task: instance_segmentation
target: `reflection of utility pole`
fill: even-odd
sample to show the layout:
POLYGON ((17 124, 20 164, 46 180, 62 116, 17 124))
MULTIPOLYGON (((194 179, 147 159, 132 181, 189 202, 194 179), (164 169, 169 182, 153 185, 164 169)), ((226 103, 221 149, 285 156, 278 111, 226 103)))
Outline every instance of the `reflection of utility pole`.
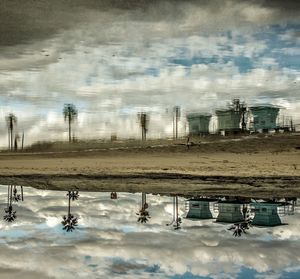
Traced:
POLYGON ((178 139, 178 122, 180 118, 180 108, 179 106, 175 106, 173 110, 173 127, 174 135, 174 139, 178 139))
POLYGON ((173 218, 171 222, 165 225, 169 226, 173 224, 174 224, 173 226, 175 230, 177 230, 181 228, 181 226, 180 228, 182 222, 180 217, 179 216, 178 201, 178 197, 177 195, 173 197, 173 218))

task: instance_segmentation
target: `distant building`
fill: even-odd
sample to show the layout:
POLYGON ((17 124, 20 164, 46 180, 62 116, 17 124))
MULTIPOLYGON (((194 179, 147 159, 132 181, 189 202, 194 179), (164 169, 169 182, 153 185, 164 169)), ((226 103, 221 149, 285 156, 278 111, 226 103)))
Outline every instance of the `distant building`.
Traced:
POLYGON ((231 104, 230 104, 228 109, 224 109, 216 110, 216 114, 218 121, 218 131, 222 134, 226 135, 227 134, 235 134, 246 131, 247 115, 247 107, 245 103, 244 102, 240 102, 240 99, 233 99, 231 104))
POLYGON ((216 110, 216 115, 218 119, 218 130, 219 132, 223 132, 225 134, 234 133, 232 134, 237 133, 241 131, 241 121, 242 113, 233 109, 226 109, 222 110, 216 110))
POLYGON ((189 128, 189 135, 205 135, 209 134, 209 124, 211 119, 211 115, 209 114, 193 113, 191 113, 187 115, 187 117, 189 128))
POLYGON ((218 210, 219 212, 216 221, 217 222, 232 223, 241 222, 245 220, 245 218, 243 214, 243 209, 244 203, 231 201, 219 201, 218 204, 218 210))
POLYGON ((266 105, 262 106, 254 106, 250 107, 250 111, 253 117, 253 127, 254 131, 257 131, 266 132, 270 130, 275 130, 277 127, 277 119, 279 111, 279 108, 271 105, 266 105))
POLYGON ((201 199, 191 199, 187 201, 188 205, 188 212, 186 216, 186 219, 197 220, 207 219, 211 219, 215 218, 214 216, 213 207, 217 200, 200 198, 201 199))

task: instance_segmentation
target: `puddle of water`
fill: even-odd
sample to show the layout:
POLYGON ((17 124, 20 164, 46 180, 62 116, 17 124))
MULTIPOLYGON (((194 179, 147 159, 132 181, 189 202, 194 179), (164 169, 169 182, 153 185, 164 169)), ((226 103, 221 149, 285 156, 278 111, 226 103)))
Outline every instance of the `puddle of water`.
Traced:
POLYGON ((0 267, 0 273, 10 279, 18 272, 26 278, 52 278, 74 278, 74 273, 79 278, 226 278, 280 277, 291 278, 300 278, 299 207, 295 201, 287 201, 283 199, 271 201, 248 199, 229 200, 224 197, 196 198, 191 200, 184 197, 152 195, 139 193, 71 192, 37 190, 29 187, 23 188, 24 193, 22 202, 21 187, 0 186, 0 201, 1 211, 5 217, 0 223, 0 267), (17 203, 14 198, 20 199, 17 203))

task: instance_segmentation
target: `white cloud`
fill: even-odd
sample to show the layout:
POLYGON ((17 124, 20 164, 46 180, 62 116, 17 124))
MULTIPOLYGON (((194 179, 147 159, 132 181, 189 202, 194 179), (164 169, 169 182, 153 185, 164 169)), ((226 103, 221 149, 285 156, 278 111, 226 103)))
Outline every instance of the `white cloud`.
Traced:
MULTIPOLYGON (((160 2, 159 7, 150 5, 143 12, 139 10, 128 10, 121 13, 117 10, 83 10, 78 16, 79 24, 44 40, 37 40, 27 44, 6 47, 0 60, 1 87, 0 100, 3 104, 0 108, 0 120, 12 110, 19 118, 19 131, 25 130, 26 138, 25 143, 30 144, 37 140, 59 140, 67 138, 67 129, 62 119, 61 110, 65 102, 73 102, 79 109, 78 121, 74 129, 80 137, 91 138, 109 138, 112 133, 117 133, 119 137, 135 137, 139 135, 139 129, 136 119, 136 113, 141 110, 151 111, 150 137, 172 136, 170 116, 164 113, 168 107, 169 111, 174 105, 180 105, 184 111, 195 110, 211 112, 216 108, 225 106, 232 97, 240 97, 251 104, 262 102, 278 103, 284 98, 290 108, 286 114, 293 115, 296 121, 300 121, 300 116, 297 110, 299 99, 299 83, 295 81, 300 71, 280 67, 276 59, 264 55, 268 52, 268 43, 264 40, 255 38, 256 32, 273 32, 267 25, 287 20, 276 7, 269 7, 257 2, 239 2, 227 1, 221 8, 218 1, 211 1, 210 4, 180 3, 176 6, 168 2, 160 2), (254 66, 242 73, 234 59, 247 58, 254 66), (180 59, 183 65, 174 63, 180 59), (192 66, 184 66, 185 61, 192 66)), ((0 146, 5 147, 7 143, 5 122, 0 121, 0 146)), ((297 48, 283 48, 281 53, 297 53, 297 48)), ((292 34, 280 38, 285 41, 292 40, 296 36, 292 34)), ((183 113, 181 129, 183 135, 185 126, 183 113)))

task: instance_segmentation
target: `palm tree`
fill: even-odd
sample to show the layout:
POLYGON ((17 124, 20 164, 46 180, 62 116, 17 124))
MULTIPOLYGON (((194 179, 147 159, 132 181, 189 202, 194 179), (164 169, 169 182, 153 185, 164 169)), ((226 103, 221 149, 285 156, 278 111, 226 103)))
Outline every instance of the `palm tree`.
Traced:
POLYGON ((8 195, 7 204, 7 208, 5 208, 5 215, 3 217, 4 220, 8 222, 13 222, 17 218, 16 213, 16 211, 14 211, 12 205, 12 201, 13 191, 12 186, 8 186, 8 195))
POLYGON ((6 121, 8 129, 8 147, 11 151, 12 150, 14 145, 13 144, 13 135, 14 129, 17 123, 17 117, 12 113, 10 113, 10 114, 6 116, 6 121))
POLYGON ((63 109, 63 113, 65 121, 68 121, 69 137, 69 142, 73 141, 72 140, 71 135, 71 124, 76 118, 78 114, 78 112, 75 106, 76 105, 70 104, 65 104, 63 109))
POLYGON ((146 136, 148 129, 149 118, 148 114, 144 112, 140 112, 139 114, 138 112, 138 118, 142 133, 142 140, 144 141, 146 140, 146 136))
POLYGON ((137 222, 145 223, 148 222, 151 217, 150 216, 148 210, 147 212, 148 204, 146 201, 146 193, 142 193, 142 206, 138 213, 135 213, 139 216, 137 222))
POLYGON ((63 216, 63 221, 61 222, 63 226, 63 230, 66 230, 67 232, 71 231, 72 232, 78 224, 78 218, 71 214, 71 200, 73 201, 78 199, 79 196, 78 191, 68 191, 67 195, 68 197, 68 212, 67 216, 63 216))

